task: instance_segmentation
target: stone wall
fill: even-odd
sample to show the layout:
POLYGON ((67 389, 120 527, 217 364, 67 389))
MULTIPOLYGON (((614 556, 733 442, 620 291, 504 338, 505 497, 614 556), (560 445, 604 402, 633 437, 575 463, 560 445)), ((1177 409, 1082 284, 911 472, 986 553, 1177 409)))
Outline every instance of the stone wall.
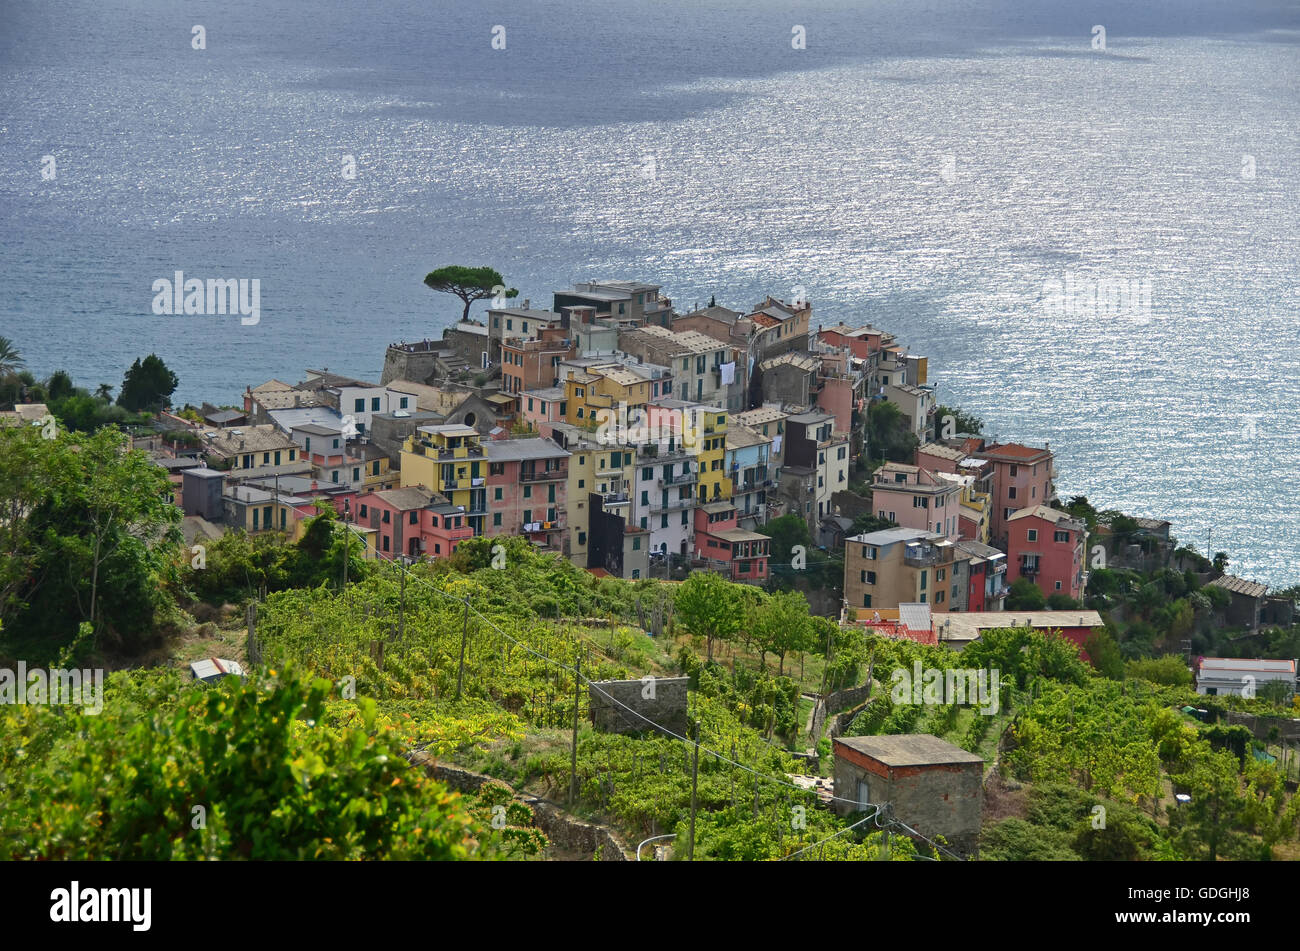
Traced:
POLYGON ((420 383, 425 383, 437 375, 437 364, 439 356, 450 351, 449 344, 440 340, 430 340, 401 345, 390 345, 387 349, 380 384, 386 384, 394 380, 402 380, 420 383))
POLYGON ((592 682, 589 688, 591 720, 597 731, 611 733, 632 733, 655 729, 646 720, 666 728, 681 736, 687 733, 687 699, 689 677, 661 678, 654 679, 592 682))
MULTIPOLYGON (((812 737, 818 738, 829 714, 846 709, 854 716, 871 694, 871 683, 866 683, 861 685, 830 693, 816 703, 812 717, 812 737)), ((843 719, 838 717, 832 718, 832 737, 839 736, 850 720, 851 716, 843 719)))
MULTIPOLYGON (((599 855, 601 861, 628 861, 628 850, 614 833, 606 827, 582 821, 571 816, 557 805, 539 797, 517 793, 514 798, 533 809, 535 824, 549 839, 552 847, 566 852, 599 855)), ((418 751, 411 756, 412 765, 424 767, 427 775, 461 792, 476 792, 486 783, 494 781, 493 777, 462 768, 439 763, 424 753, 418 751)))

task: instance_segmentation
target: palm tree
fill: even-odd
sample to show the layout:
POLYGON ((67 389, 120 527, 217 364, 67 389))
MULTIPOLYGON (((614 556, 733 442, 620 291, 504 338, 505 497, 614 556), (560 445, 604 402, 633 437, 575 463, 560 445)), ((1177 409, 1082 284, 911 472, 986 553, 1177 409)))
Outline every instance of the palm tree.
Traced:
POLYGON ((26 363, 9 338, 0 336, 0 380, 9 377, 17 373, 26 363))
POLYGON ((107 401, 111 401, 113 386, 110 384, 102 383, 96 388, 95 397, 100 400, 107 401))

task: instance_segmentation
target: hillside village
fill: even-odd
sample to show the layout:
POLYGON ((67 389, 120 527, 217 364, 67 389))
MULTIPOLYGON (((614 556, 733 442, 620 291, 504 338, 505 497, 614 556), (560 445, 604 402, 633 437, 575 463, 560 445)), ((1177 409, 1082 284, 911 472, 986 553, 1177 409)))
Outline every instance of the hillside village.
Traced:
MULTIPOLYGON (((203 407, 201 423, 164 412, 157 436, 137 439, 168 472, 189 542, 235 530, 297 537, 323 497, 340 513, 368 558, 448 558, 467 537, 519 536, 601 577, 682 579, 692 570, 710 570, 742 584, 792 576, 807 565, 807 551, 778 551, 762 527, 786 515, 802 519, 814 546, 844 559, 837 602, 809 591, 817 612, 930 643, 964 641, 1006 621, 1005 600, 1018 578, 1032 582, 1053 605, 1016 620, 1081 639, 1102 623, 1096 612, 1079 610, 1097 555, 1084 550, 1089 526, 1059 504, 1055 458, 1050 445, 1030 446, 957 431, 958 416, 942 416, 928 359, 881 327, 814 324, 812 304, 768 297, 746 312, 712 304, 680 314, 658 285, 631 281, 588 281, 554 293, 550 307, 488 307, 483 321, 461 320, 437 339, 390 344, 380 381, 355 380, 319 368, 294 385, 274 379, 247 387, 231 408, 203 407), (873 445, 868 417, 883 403, 895 409, 895 451, 873 445), (884 527, 854 534, 861 515, 884 527)), ((1230 592, 1250 623, 1290 623, 1290 601, 1271 597, 1257 581, 1204 577, 1230 592)), ((1137 540, 1169 545, 1169 522, 1140 518, 1137 540)))

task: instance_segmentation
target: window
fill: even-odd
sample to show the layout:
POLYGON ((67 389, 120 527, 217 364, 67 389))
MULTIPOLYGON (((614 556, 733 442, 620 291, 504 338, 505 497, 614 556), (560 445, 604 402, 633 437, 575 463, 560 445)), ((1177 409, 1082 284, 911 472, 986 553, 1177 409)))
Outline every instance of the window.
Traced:
POLYGON ((418 525, 418 511, 411 511, 409 514, 408 522, 412 525, 418 525))
POLYGON ((356 482, 360 481, 360 471, 359 467, 354 467, 352 471, 352 481, 356 482))
POLYGON ((523 497, 526 499, 531 499, 531 485, 524 485, 523 490, 523 497))
POLYGON ((666 513, 661 516, 661 528, 668 528, 668 517, 666 513))
MULTIPOLYGON (((640 570, 633 568, 631 578, 635 580, 640 578, 640 570)), ((621 304, 620 307, 621 310, 621 304)))
POLYGON ((633 547, 632 545, 634 551, 639 551, 641 547, 641 538, 638 536, 634 536, 633 541, 633 547))
POLYGON ((382 540, 383 542, 383 550, 387 553, 390 549, 390 539, 388 535, 384 535, 382 540))
POLYGON ((372 475, 376 475, 376 476, 380 474, 380 462, 377 460, 372 463, 372 475))
POLYGON ((334 484, 339 482, 339 470, 336 469, 331 472, 331 480, 334 484))
POLYGON ((943 603, 945 599, 945 592, 941 591, 936 592, 935 601, 936 604, 943 603))
POLYGON ((360 507, 360 511, 359 512, 360 518, 366 518, 368 514, 368 510, 367 505, 363 503, 360 507))
POLYGON ((377 397, 373 397, 371 400, 371 408, 372 412, 378 412, 381 408, 381 398, 377 397))
MULTIPOLYGON (((920 587, 923 592, 927 587, 928 575, 928 571, 922 570, 920 574, 920 587)), ((922 600, 924 600, 923 596, 922 600)))
POLYGON ((304 447, 306 451, 310 452, 310 436, 306 436, 305 439, 305 447, 304 447))
POLYGON ((1013 464, 1009 468, 1009 475, 1012 477, 1016 477, 1018 474, 1018 466, 1013 464))
POLYGON ((281 452, 277 450, 274 454, 275 459, 274 464, 278 466, 281 464, 281 452))
MULTIPOLYGON (((642 467, 642 479, 647 481, 653 478, 653 469, 649 467, 642 467)), ((667 468, 665 470, 665 479, 670 478, 667 468)))
POLYGON ((580 489, 585 487, 585 479, 579 479, 578 482, 578 488, 581 488, 580 489))
POLYGON ((399 409, 407 409, 409 397, 401 397, 399 400, 399 409))
POLYGON ((501 501, 503 498, 503 489, 500 487, 496 487, 494 490, 494 501, 501 501))
POLYGON ((684 510, 681 514, 681 525, 685 526, 688 525, 688 512, 684 510))
POLYGON ((360 413, 364 412, 365 404, 364 398, 356 398, 354 402, 354 412, 360 413))
POLYGON ((935 574, 936 581, 940 582, 946 579, 946 569, 941 568, 937 568, 935 574))
POLYGON ((585 545, 587 539, 586 532, 578 531, 578 544, 585 545))
POLYGON ((388 510, 384 510, 382 516, 382 522, 387 525, 390 521, 390 513, 388 510))
POLYGON ((332 440, 332 448, 339 449, 339 440, 337 437, 332 440))
POLYGON ((497 527, 501 526, 502 522, 502 513, 498 512, 493 513, 493 525, 497 527))
POLYGON ((872 594, 863 594, 863 607, 867 608, 871 607, 872 598, 872 594))
POLYGON ((862 583, 872 585, 876 584, 876 573, 873 571, 862 570, 860 574, 862 583))
POLYGON ((1058 591, 1062 589, 1062 582, 1058 580, 1058 581, 1055 582, 1055 590, 1059 590, 1058 591))
POLYGON ((1059 530, 1054 532, 1054 542, 1061 543, 1067 543, 1069 540, 1069 532, 1059 530))
POLYGON ((1015 500, 1017 497, 1017 489, 1014 485, 1008 488, 1008 500, 1015 500))
POLYGON ((1027 542, 1035 542, 1038 540, 1037 535, 1038 534, 1036 529, 1027 529, 1027 542))

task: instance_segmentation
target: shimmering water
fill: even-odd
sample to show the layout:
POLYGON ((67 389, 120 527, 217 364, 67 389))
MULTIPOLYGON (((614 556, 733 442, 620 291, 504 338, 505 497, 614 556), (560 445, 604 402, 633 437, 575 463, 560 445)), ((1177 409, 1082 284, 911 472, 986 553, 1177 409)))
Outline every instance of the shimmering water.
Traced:
POLYGON ((377 378, 387 341, 439 335, 459 309, 421 286, 422 274, 443 263, 492 264, 535 303, 578 278, 629 277, 658 281, 680 306, 717 299, 736 308, 804 287, 820 323, 872 320, 928 354, 941 397, 983 416, 991 432, 1051 444, 1059 453, 1063 492, 1171 521, 1182 538, 1232 552, 1237 571, 1279 584, 1300 580, 1300 500, 1293 471, 1300 448, 1300 285, 1295 223, 1300 214, 1296 76, 1300 18, 1295 4, 1061 3, 549 0, 490 4, 118 0, 0 1, 0 334, 13 337, 38 375, 66 367, 81 384, 115 383, 135 356, 156 350, 181 377, 180 401, 234 402, 243 386, 317 367, 377 378), (153 316, 151 283, 180 269, 188 276, 260 278, 262 319, 153 316), (1044 288, 1066 281, 1137 281, 1150 292, 1150 310, 1105 315, 1043 305, 1044 288), (191 49, 192 25, 205 26, 207 49, 191 49), (807 49, 791 49, 793 25, 807 28, 807 49), (1091 49, 1093 25, 1106 26, 1106 50, 1091 49), (490 48, 496 24, 506 27, 506 50, 490 48), (41 179, 44 155, 55 156, 57 178, 41 179), (355 180, 341 174, 346 155, 357 159, 355 180))

